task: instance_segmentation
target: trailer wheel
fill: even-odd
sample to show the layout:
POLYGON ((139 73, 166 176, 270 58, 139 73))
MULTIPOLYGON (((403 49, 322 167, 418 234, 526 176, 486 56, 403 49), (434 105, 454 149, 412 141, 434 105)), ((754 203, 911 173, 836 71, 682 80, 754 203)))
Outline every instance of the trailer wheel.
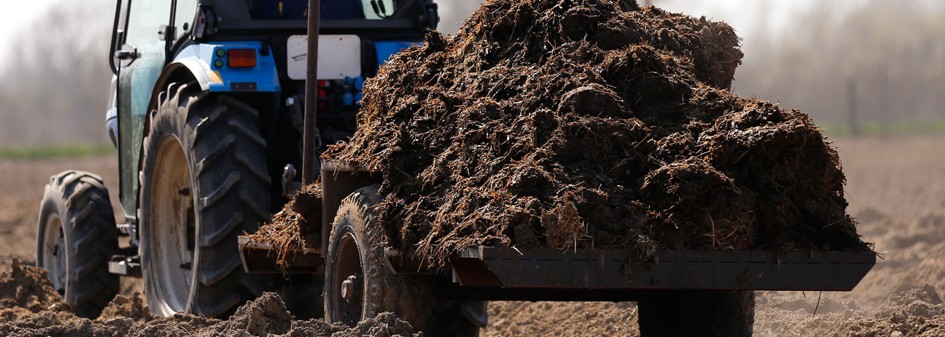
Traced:
POLYGON ((648 297, 638 302, 640 331, 642 337, 687 336, 732 337, 751 337, 754 320, 754 291, 674 291, 648 297))
POLYGON ((483 302, 438 302, 435 296, 436 278, 396 274, 385 264, 384 249, 387 244, 383 227, 374 210, 380 202, 376 185, 357 190, 342 201, 335 218, 330 236, 326 261, 325 306, 326 319, 330 322, 339 322, 352 326, 364 319, 373 317, 382 312, 394 312, 399 318, 409 322, 417 330, 431 336, 478 336, 480 326, 474 323, 484 322, 485 306, 483 302), (465 307, 472 308, 469 315, 463 312, 465 307), (478 322, 468 317, 478 318, 478 322))
POLYGON ((266 142, 258 133, 258 112, 251 107, 230 97, 210 95, 187 85, 171 84, 159 97, 160 107, 152 112, 144 141, 138 214, 141 240, 140 250, 145 292, 151 312, 159 316, 170 316, 180 311, 214 317, 229 315, 239 305, 262 292, 264 284, 244 273, 238 251, 237 236, 245 232, 252 232, 269 217, 269 178, 265 154, 266 142))
POLYGON ((74 313, 81 317, 95 318, 119 291, 119 276, 108 272, 108 259, 118 251, 118 233, 107 190, 100 177, 81 171, 67 171, 52 177, 46 186, 39 217, 37 241, 37 265, 48 270, 48 275, 54 288, 64 297, 74 313))
POLYGON ((436 322, 435 326, 430 335, 435 336, 447 336, 470 337, 479 336, 480 329, 486 327, 488 322, 487 302, 483 301, 463 301, 441 300, 437 302, 437 307, 435 311, 436 322))

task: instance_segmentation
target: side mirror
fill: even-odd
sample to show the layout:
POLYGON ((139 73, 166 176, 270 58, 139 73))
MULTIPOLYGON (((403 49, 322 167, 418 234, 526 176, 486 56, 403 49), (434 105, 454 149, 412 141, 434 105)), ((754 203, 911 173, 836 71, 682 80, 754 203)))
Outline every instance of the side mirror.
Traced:
POLYGON ((122 60, 128 60, 133 59, 138 57, 138 54, 135 48, 126 45, 126 47, 130 47, 131 49, 129 50, 124 48, 120 50, 115 51, 113 55, 115 59, 122 60))
POLYGON ((161 41, 169 42, 173 42, 176 36, 176 29, 174 26, 166 25, 161 25, 158 33, 161 41))

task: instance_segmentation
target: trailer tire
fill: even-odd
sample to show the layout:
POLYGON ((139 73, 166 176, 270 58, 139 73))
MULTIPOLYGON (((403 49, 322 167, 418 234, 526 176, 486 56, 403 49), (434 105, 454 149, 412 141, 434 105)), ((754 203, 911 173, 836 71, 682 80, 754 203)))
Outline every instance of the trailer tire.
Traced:
POLYGON ((106 188, 101 178, 86 172, 76 171, 67 171, 51 177, 46 186, 39 217, 37 241, 37 266, 47 269, 52 285, 64 298, 76 315, 87 318, 96 318, 119 291, 119 276, 108 272, 108 261, 118 250, 118 234, 113 211, 106 188))
MULTIPOLYGON (((424 331, 427 336, 478 336, 479 326, 462 312, 463 302, 437 301, 435 294, 437 279, 433 277, 395 274, 384 256, 384 250, 387 245, 386 233, 376 213, 376 207, 382 200, 377 194, 378 186, 374 185, 357 190, 342 201, 337 211, 330 236, 326 261, 325 300, 325 313, 328 321, 355 325, 361 320, 373 317, 382 312, 394 312, 397 317, 410 323, 416 331, 424 331)), ((464 302, 474 304, 474 308, 483 308, 482 312, 473 311, 481 317, 485 315, 483 302, 464 302)))
POLYGON ((245 232, 254 232, 259 224, 269 219, 270 178, 267 172, 266 142, 259 134, 259 113, 252 107, 231 97, 204 93, 199 87, 172 83, 158 98, 159 107, 151 112, 143 145, 142 166, 139 179, 141 185, 138 211, 141 259, 145 293, 152 312, 159 316, 170 316, 180 311, 214 317, 227 316, 245 301, 261 294, 266 284, 244 272, 238 250, 237 236, 245 232))
POLYGON ((658 337, 671 336, 675 337, 694 336, 723 337, 751 337, 754 320, 754 291, 673 291, 648 297, 638 302, 640 337, 658 337))
POLYGON ((318 319, 324 318, 324 311, 323 288, 324 277, 321 275, 289 275, 287 281, 275 288, 280 289, 278 293, 282 298, 290 312, 294 315, 297 320, 318 319))
POLYGON ((487 302, 483 301, 465 301, 439 300, 435 312, 436 323, 433 330, 429 335, 436 336, 445 336, 472 337, 479 336, 480 329, 486 327, 488 321, 487 302))

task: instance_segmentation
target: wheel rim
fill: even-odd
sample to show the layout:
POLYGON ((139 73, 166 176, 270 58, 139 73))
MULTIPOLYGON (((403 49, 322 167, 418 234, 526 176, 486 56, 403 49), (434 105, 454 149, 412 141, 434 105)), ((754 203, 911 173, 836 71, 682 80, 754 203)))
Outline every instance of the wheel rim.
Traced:
POLYGON ((332 288, 331 304, 333 308, 332 313, 333 322, 341 322, 352 326, 358 323, 363 316, 364 288, 364 275, 357 242, 352 233, 347 232, 342 236, 337 249, 337 255, 333 261, 332 288))
POLYGON ((67 282, 67 262, 68 256, 61 218, 56 214, 52 214, 46 219, 44 238, 43 257, 42 261, 43 267, 47 269, 49 278, 55 290, 61 295, 65 295, 65 291, 67 282))
POLYGON ((196 221, 194 192, 189 165, 180 142, 174 137, 166 137, 161 140, 157 153, 155 168, 152 172, 150 196, 149 213, 149 256, 150 264, 148 271, 150 278, 150 290, 158 301, 149 304, 160 313, 167 315, 186 310, 190 298, 193 281, 193 270, 196 265, 195 243, 196 221))

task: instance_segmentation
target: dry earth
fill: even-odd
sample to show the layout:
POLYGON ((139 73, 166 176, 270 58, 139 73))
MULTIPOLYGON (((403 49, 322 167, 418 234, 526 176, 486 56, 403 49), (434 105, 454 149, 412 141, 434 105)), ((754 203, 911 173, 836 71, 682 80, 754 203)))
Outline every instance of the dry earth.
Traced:
MULTIPOLYGON (((849 293, 812 293, 770 292, 760 293, 757 300, 755 336, 945 336, 945 306, 937 292, 945 290, 945 159, 940 155, 945 143, 945 137, 912 138, 840 140, 836 142, 848 179, 847 196, 851 203, 850 212, 860 223, 858 228, 866 241, 875 243, 875 249, 883 254, 883 258, 857 289, 849 293)), ((12 258, 33 262, 37 212, 44 186, 50 175, 66 169, 83 169, 103 175, 115 201, 117 194, 115 157, 44 160, 0 160, 0 274, 10 273, 12 258)), ((562 335, 566 336, 637 335, 635 306, 631 303, 595 303, 497 302, 490 305, 491 321, 483 336, 502 336, 562 335)), ((0 330, 10 326, 51 325, 42 335, 79 331, 103 322, 77 319, 54 308, 36 313, 25 310, 5 310, 0 316, 0 330)), ((213 322, 191 317, 150 324, 148 330, 165 328, 169 331, 198 331, 194 327, 232 327, 231 321, 213 322)), ((366 330, 345 332, 337 327, 311 325, 293 324, 330 333, 370 334, 366 330)), ((110 321, 134 328, 134 315, 117 313, 110 321)), ((126 297, 122 297, 124 304, 133 303, 126 297)), ((273 305, 263 300, 256 305, 273 305)))
MULTIPOLYGON (((23 261, 35 261, 36 223, 38 219, 38 211, 45 187, 52 175, 65 170, 81 170, 94 173, 104 178, 113 204, 116 209, 116 216, 120 215, 118 208, 118 190, 117 159, 113 156, 103 156, 103 157, 32 160, 20 160, 0 159, 0 248, 0 272, 9 271, 11 259, 15 257, 23 261)), ((123 218, 118 217, 119 222, 123 218)))

